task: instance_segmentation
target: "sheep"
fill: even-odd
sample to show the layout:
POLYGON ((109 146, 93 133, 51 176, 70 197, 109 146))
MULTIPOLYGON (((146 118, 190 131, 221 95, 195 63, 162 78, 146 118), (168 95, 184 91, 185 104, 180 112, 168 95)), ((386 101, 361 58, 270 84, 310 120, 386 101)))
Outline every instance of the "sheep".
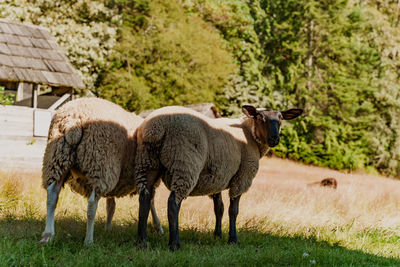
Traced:
POLYGON ((284 111, 278 111, 265 109, 259 110, 252 106, 246 105, 241 108, 246 116, 243 120, 215 119, 210 119, 199 113, 183 107, 167 107, 157 110, 150 114, 138 128, 135 134, 137 139, 137 148, 135 164, 135 172, 136 186, 139 193, 139 207, 138 244, 145 243, 146 239, 146 225, 152 196, 154 192, 154 185, 160 178, 171 192, 168 201, 169 243, 169 249, 174 250, 180 248, 178 221, 178 216, 182 200, 189 196, 209 195, 213 198, 216 221, 214 235, 221 238, 221 222, 224 209, 220 191, 229 189, 230 202, 229 211, 229 243, 237 243, 236 221, 240 196, 248 190, 258 170, 260 158, 272 147, 276 146, 279 142, 279 136, 282 120, 291 120, 302 114, 302 109, 291 109, 284 111))
MULTIPOLYGON (((120 197, 130 194, 134 194, 136 191, 133 173, 136 145, 132 134, 144 119, 126 111, 119 106, 106 100, 95 98, 81 98, 67 103, 55 113, 51 121, 48 138, 43 160, 42 171, 42 185, 47 191, 47 207, 46 226, 39 244, 47 244, 54 236, 54 215, 60 191, 65 183, 69 184, 72 190, 88 198, 87 223, 86 235, 84 243, 89 244, 93 243, 94 220, 99 199, 103 197, 107 198, 106 205, 107 217, 106 230, 111 230, 111 223, 115 210, 115 197, 120 197)), ((151 206, 153 221, 159 232, 163 234, 163 229, 156 213, 152 199, 151 206)))

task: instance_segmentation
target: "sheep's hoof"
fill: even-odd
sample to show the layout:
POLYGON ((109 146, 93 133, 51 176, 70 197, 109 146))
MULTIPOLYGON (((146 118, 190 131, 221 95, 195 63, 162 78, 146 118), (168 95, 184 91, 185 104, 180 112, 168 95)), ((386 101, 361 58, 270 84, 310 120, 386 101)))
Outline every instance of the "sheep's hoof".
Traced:
POLYGON ((159 235, 164 235, 164 231, 162 227, 161 226, 158 230, 159 235))
POLYGON ((171 242, 173 243, 169 243, 169 247, 170 251, 174 252, 175 251, 180 249, 180 244, 175 242, 171 242))
POLYGON ((155 226, 154 225, 153 230, 159 234, 160 235, 164 235, 164 231, 162 226, 155 226))
POLYGON ((228 241, 228 244, 236 245, 238 242, 237 243, 237 238, 235 237, 231 238, 231 236, 228 241))
POLYGON ((85 238, 84 244, 85 246, 89 246, 93 245, 93 240, 86 240, 85 238))
POLYGON ((214 235, 215 240, 217 238, 221 239, 222 237, 222 232, 218 231, 220 232, 216 231, 215 230, 214 235))
POLYGON ((45 245, 53 240, 54 236, 54 234, 52 233, 46 233, 46 232, 42 234, 42 238, 39 243, 41 245, 45 245))
POLYGON ((138 251, 140 249, 146 249, 148 247, 147 240, 143 239, 138 239, 136 243, 138 251))

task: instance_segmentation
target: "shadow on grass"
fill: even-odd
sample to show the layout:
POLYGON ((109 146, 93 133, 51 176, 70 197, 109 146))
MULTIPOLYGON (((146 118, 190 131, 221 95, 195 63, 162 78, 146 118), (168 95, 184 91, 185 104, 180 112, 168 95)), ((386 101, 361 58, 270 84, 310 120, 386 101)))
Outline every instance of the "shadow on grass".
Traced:
POLYGON ((147 249, 138 249, 136 245, 137 222, 115 225, 111 232, 105 232, 104 227, 104 222, 97 221, 95 227, 95 244, 88 247, 83 246, 86 225, 85 221, 79 219, 67 217, 56 220, 56 236, 54 242, 43 247, 39 246, 38 242, 45 225, 44 220, 31 219, 21 220, 10 218, 0 220, 0 266, 34 265, 89 266, 122 266, 133 265, 156 266, 227 266, 231 265, 272 266, 400 266, 400 259, 378 256, 360 251, 347 249, 338 245, 331 245, 326 242, 298 237, 283 237, 259 232, 255 230, 239 230, 238 235, 239 245, 227 245, 227 232, 223 233, 223 239, 214 239, 212 232, 203 232, 187 228, 181 230, 181 250, 173 253, 168 250, 168 232, 162 236, 149 230, 149 241, 147 249))

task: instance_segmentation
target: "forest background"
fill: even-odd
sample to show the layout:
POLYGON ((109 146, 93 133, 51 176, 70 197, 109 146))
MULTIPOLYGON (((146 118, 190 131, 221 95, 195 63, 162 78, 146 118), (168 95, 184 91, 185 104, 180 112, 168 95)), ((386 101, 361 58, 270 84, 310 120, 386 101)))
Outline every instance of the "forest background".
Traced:
MULTIPOLYGON (((273 150, 276 155, 316 165, 339 169, 377 171, 387 175, 400 176, 400 2, 396 0, 228 0, 100 0, 96 1, 80 0, 5 0, 0 2, 0 18, 41 25, 49 29, 81 75, 87 87, 78 94, 93 95, 111 100, 129 110, 137 112, 174 104, 184 105, 212 101, 225 116, 239 116, 242 104, 278 109, 298 107, 305 109, 305 116, 293 123, 288 123, 283 130, 281 144, 273 150)), ((0 92, 0 101, 9 102, 0 92)))

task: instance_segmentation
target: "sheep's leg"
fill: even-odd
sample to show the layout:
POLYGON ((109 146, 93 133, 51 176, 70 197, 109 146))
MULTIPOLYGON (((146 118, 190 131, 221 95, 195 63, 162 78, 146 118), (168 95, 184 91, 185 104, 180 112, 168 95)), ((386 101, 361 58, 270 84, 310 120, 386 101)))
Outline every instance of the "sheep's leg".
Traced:
POLYGON ((137 241, 138 245, 145 245, 145 241, 147 240, 147 222, 149 213, 151 206, 151 201, 154 195, 154 185, 157 180, 158 176, 158 170, 149 171, 146 175, 146 180, 147 184, 145 190, 141 190, 139 197, 139 211, 138 234, 138 239, 137 241))
POLYGON ((151 200, 151 207, 150 205, 151 210, 153 225, 154 229, 161 235, 165 234, 164 233, 164 231, 160 221, 157 215, 154 203, 154 194, 153 192, 153 196, 151 200))
POLYGON ((110 231, 112 227, 112 221, 115 211, 116 204, 115 199, 116 198, 107 198, 106 201, 107 220, 106 225, 106 231, 110 231))
POLYGON ((176 202, 175 192, 173 191, 172 191, 168 199, 168 211, 169 233, 169 249, 173 251, 180 248, 179 227, 178 219, 181 202, 177 203, 176 202))
POLYGON ((140 193, 139 198, 139 212, 138 233, 138 242, 137 240, 138 245, 144 245, 147 239, 147 232, 146 234, 147 228, 147 222, 151 204, 151 195, 152 194, 147 191, 144 190, 140 193))
POLYGON ((239 210, 239 201, 241 196, 239 194, 239 196, 232 198, 230 198, 229 215, 229 238, 228 243, 236 244, 237 243, 236 224, 236 220, 239 210))
POLYGON ((86 235, 84 242, 85 246, 93 243, 94 223, 99 199, 100 197, 96 195, 95 190, 93 190, 88 200, 87 218, 87 222, 86 235))
POLYGON ((40 240, 40 244, 47 244, 48 242, 52 240, 55 234, 54 225, 54 219, 55 211, 58 200, 59 195, 61 188, 61 183, 56 183, 58 182, 54 181, 47 188, 47 207, 46 224, 44 232, 42 234, 42 239, 40 240))
POLYGON ((199 178, 200 171, 196 163, 191 166, 192 170, 187 170, 187 167, 180 162, 186 162, 177 160, 176 162, 180 165, 181 169, 168 170, 173 173, 171 186, 170 187, 171 193, 168 199, 168 212, 169 232, 170 236, 169 243, 169 248, 173 251, 180 248, 179 231, 179 224, 178 220, 181 203, 185 197, 189 196, 191 192, 196 185, 199 178))
POLYGON ((218 237, 221 238, 222 236, 222 232, 221 227, 222 219, 224 211, 224 206, 221 193, 219 193, 212 195, 212 196, 214 204, 214 210, 216 218, 216 224, 215 226, 214 237, 218 237))

